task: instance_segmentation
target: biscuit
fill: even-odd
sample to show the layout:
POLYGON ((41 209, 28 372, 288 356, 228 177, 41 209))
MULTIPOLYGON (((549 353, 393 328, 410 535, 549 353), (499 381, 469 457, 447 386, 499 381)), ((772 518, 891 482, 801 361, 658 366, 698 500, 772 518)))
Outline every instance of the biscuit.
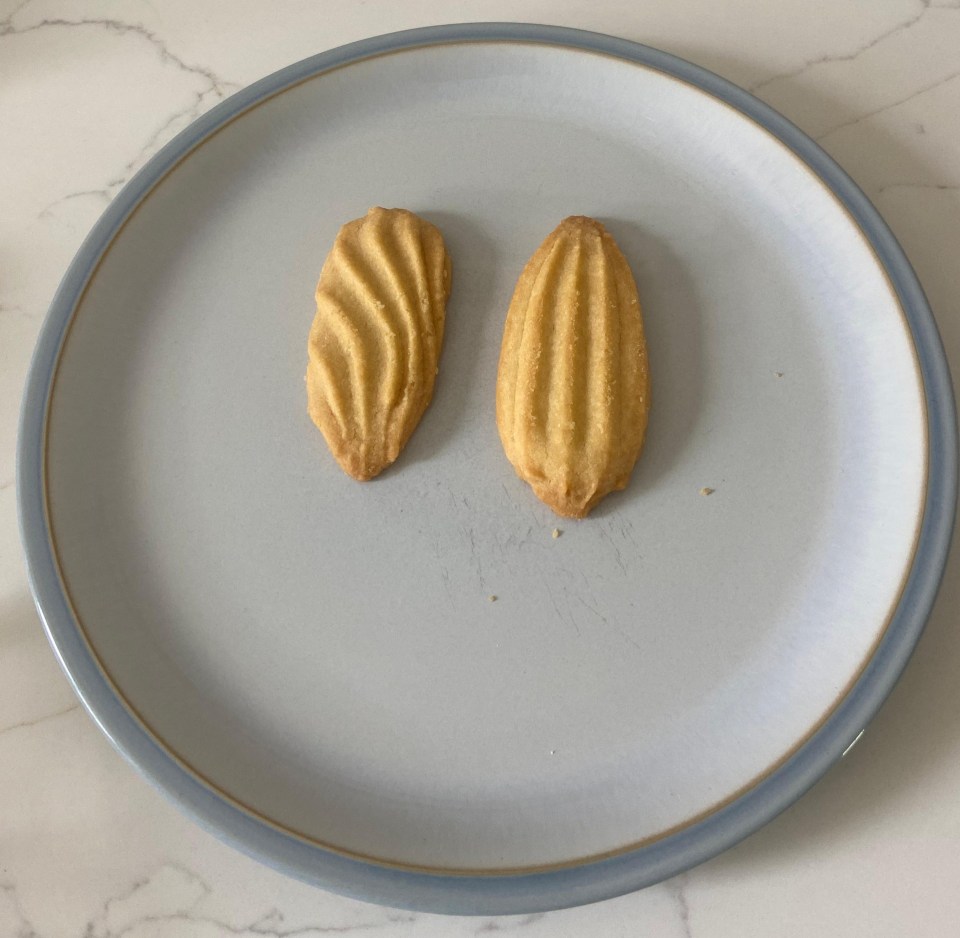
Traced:
POLYGON ((419 422, 432 397, 444 332, 445 308, 451 286, 451 264, 439 229, 407 210, 374 207, 363 217, 343 225, 323 266, 316 290, 316 313, 308 339, 307 399, 309 415, 323 434, 331 452, 343 470, 357 480, 370 480, 395 461, 419 422))
POLYGON ((496 391, 496 419, 504 451, 520 477, 530 484, 537 496, 559 515, 582 519, 608 493, 625 487, 644 443, 650 399, 648 361, 638 294, 628 263, 611 235, 599 222, 587 217, 575 216, 564 219, 540 246, 521 273, 508 310, 501 349, 496 391))

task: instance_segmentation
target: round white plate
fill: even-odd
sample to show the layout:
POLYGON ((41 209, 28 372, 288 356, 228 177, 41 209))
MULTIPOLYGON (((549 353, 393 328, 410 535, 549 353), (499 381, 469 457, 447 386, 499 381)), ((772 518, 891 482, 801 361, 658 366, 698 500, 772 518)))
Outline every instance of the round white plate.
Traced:
POLYGON ((944 560, 956 473, 948 380, 934 325, 912 273, 882 222, 840 170, 784 120, 719 78, 658 52, 604 37, 537 27, 483 26, 427 30, 369 41, 292 66, 221 105, 167 147, 112 205, 70 270, 44 329, 25 406, 21 475, 24 530, 38 600, 54 644, 90 711, 123 751, 188 810, 233 842, 292 873, 371 900, 450 911, 525 911, 596 899, 659 879, 723 848, 784 808, 850 744, 894 681, 922 627, 944 560), (504 315, 518 272, 561 217, 583 213, 604 220, 631 262, 644 306, 654 395, 648 441, 631 483, 581 523, 564 522, 539 503, 506 462, 494 424, 494 381, 504 315), (435 400, 396 465, 373 483, 358 484, 341 473, 306 414, 303 378, 315 280, 339 226, 377 204, 411 208, 441 228, 453 259, 454 281, 435 400))

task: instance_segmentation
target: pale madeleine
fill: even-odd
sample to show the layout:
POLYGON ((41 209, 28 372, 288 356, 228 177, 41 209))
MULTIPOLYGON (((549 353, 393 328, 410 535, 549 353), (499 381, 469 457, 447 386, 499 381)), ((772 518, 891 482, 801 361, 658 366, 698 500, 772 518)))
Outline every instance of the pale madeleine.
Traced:
POLYGON ((316 313, 308 339, 307 401, 309 413, 342 469, 357 480, 370 480, 397 459, 432 398, 443 339, 446 303, 451 289, 451 263, 439 230, 408 210, 373 207, 364 217, 344 224, 324 264, 316 290, 316 313))
POLYGON ((565 218, 538 248, 520 275, 508 312, 503 336, 496 389, 496 419, 504 451, 520 477, 529 483, 538 497, 560 515, 581 519, 608 493, 625 487, 644 443, 650 400, 649 373, 641 310, 636 286, 627 261, 610 233, 599 222, 581 215, 565 218))

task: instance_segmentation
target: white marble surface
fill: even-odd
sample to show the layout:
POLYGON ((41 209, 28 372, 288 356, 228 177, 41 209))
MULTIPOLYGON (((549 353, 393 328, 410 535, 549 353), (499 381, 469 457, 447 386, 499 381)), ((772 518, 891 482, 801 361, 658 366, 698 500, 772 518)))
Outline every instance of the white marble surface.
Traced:
POLYGON ((960 927, 960 682, 960 556, 955 550, 932 622, 904 678, 855 751, 802 801, 738 848, 671 882, 600 905, 525 918, 455 919, 398 912, 345 900, 286 879, 224 846, 186 820, 122 761, 79 707, 46 644, 30 600, 16 526, 14 451, 19 396, 34 338, 59 278, 89 227, 120 186, 170 136, 228 93, 293 60, 374 33, 439 22, 510 19, 577 25, 651 43, 706 66, 755 91, 823 143, 873 198, 907 249, 934 306, 955 374, 960 369, 960 105, 960 4, 946 0, 875 0, 841 3, 745 0, 651 4, 604 0, 590 6, 570 0, 430 0, 201 4, 177 0, 0 1, 0 535, 0 938, 315 936, 338 933, 455 936, 517 930, 529 936, 872 936, 956 936, 960 927))

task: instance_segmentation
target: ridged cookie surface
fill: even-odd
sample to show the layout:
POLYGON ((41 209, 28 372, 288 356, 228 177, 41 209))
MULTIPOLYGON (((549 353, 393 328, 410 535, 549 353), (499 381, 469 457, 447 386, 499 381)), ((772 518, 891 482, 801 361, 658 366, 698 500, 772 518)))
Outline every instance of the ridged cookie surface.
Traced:
POLYGON ((625 487, 643 445, 649 408, 649 374, 640 305, 633 276, 619 246, 599 222, 581 215, 565 218, 540 246, 521 273, 507 315, 501 351, 496 392, 497 423, 504 450, 520 477, 530 484, 539 498, 562 516, 583 518, 607 493, 625 487))
POLYGON ((419 422, 432 397, 444 332, 445 308, 451 285, 451 265, 439 229, 407 210, 374 207, 363 217, 343 225, 323 266, 316 292, 317 311, 309 334, 307 382, 308 411, 343 470, 360 481, 372 478, 394 462, 419 422))

